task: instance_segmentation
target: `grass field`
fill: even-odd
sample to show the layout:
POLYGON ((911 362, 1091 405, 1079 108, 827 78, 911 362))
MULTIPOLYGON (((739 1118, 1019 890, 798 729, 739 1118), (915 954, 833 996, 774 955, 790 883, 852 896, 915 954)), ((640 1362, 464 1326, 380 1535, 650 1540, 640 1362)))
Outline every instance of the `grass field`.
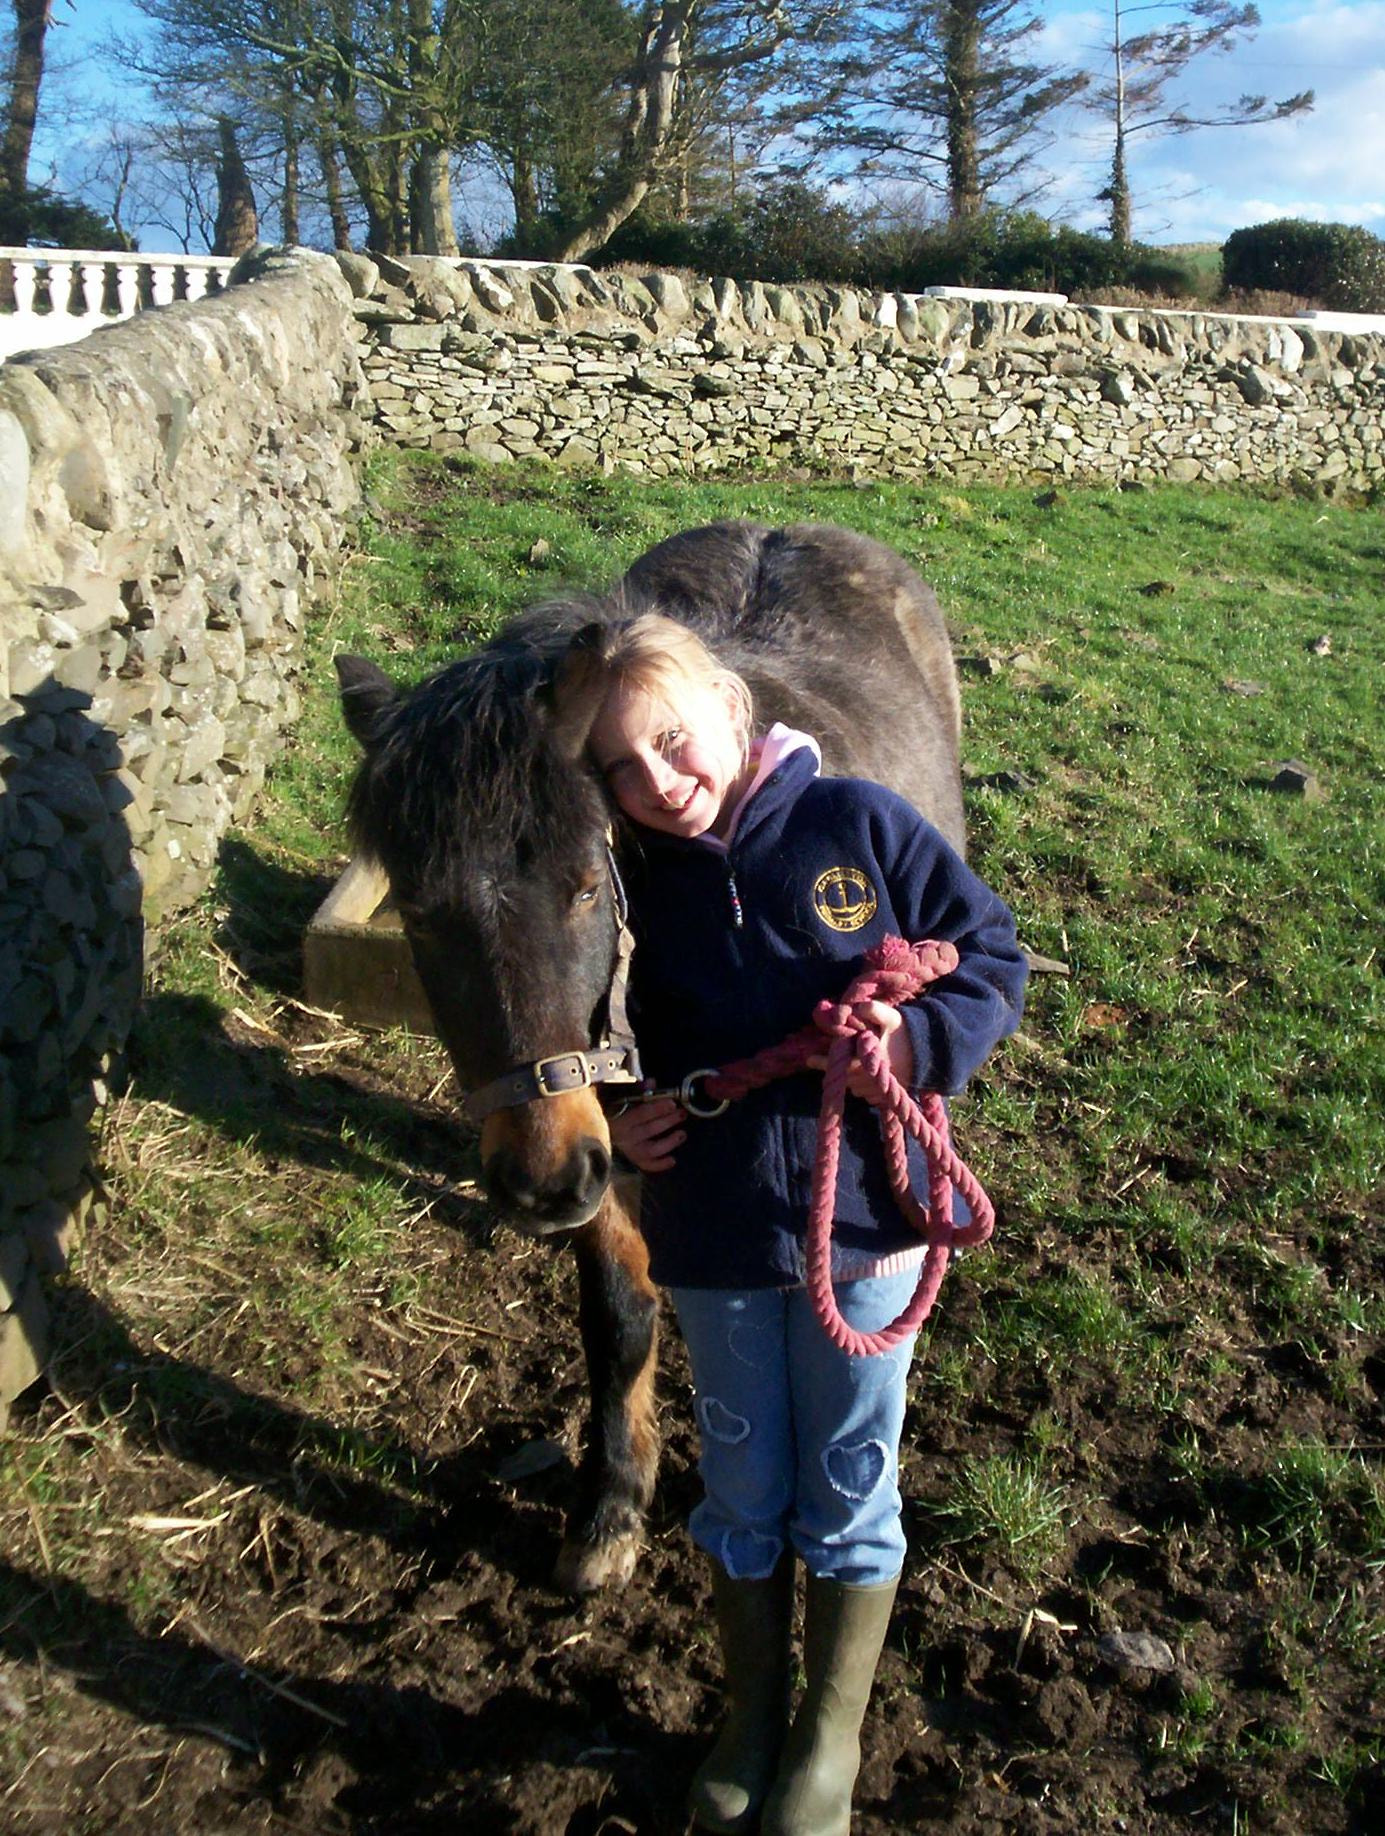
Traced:
POLYGON ((303 714, 256 827, 229 840, 215 891, 159 942, 128 1090, 113 1107, 104 1147, 113 1211, 59 1300, 66 1341, 54 1387, 0 1450, 0 1817, 18 1830, 191 1827, 392 1830, 672 1831, 716 1683, 680 1523, 693 1482, 680 1361, 665 1378, 670 1456, 647 1569, 620 1602, 571 1607, 547 1592, 562 1472, 505 1464, 518 1448, 572 1448, 583 1405, 567 1270, 485 1219, 432 1042, 358 1034, 301 1007, 301 929, 345 854, 339 814, 352 756, 335 708, 330 656, 358 649, 410 681, 564 584, 600 585, 665 533, 719 516, 846 522, 895 546, 938 587, 963 673, 971 860, 1016 909, 1024 943, 1068 969, 1035 977, 1023 1030, 956 1109, 960 1144, 998 1202, 996 1245, 952 1274, 919 1362, 906 1447, 910 1572, 869 1732, 858 1829, 1365 1831, 1385 1773, 1385 990, 1380 947, 1385 898, 1385 525, 1378 510, 1190 488, 1062 493, 779 482, 658 485, 400 460, 375 475, 361 550, 311 631, 303 714), (1101 1638, 1138 1629, 1166 1641, 1172 1671, 1123 1670, 1101 1638), (488 1712, 504 1678, 519 1736, 488 1712))

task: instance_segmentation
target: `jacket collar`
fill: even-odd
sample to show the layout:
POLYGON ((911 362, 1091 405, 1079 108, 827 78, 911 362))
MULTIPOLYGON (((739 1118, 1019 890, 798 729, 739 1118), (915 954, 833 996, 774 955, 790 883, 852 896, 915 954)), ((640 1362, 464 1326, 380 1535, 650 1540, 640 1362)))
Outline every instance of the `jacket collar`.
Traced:
POLYGON ((769 737, 780 735, 795 743, 779 747, 763 777, 758 771, 734 812, 729 838, 725 841, 708 833, 694 838, 672 836, 631 823, 629 832, 644 850, 701 851, 726 857, 776 810, 793 802, 820 772, 821 755, 816 741, 791 729, 775 727, 769 737))

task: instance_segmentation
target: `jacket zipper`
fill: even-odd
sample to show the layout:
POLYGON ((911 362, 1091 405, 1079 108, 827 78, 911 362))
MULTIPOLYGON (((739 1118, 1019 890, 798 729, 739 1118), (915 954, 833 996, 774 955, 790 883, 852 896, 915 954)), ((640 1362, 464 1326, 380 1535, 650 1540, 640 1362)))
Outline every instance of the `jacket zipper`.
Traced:
POLYGON ((738 888, 734 868, 727 862, 727 884, 733 928, 737 930, 744 929, 744 914, 738 888))

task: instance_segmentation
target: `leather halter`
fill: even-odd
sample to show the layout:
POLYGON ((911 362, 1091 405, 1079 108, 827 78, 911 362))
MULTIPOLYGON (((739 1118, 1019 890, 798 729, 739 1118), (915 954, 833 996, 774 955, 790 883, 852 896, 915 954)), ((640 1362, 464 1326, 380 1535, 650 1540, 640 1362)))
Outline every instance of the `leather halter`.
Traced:
POLYGON ((542 1098, 559 1096, 600 1083, 640 1083, 642 1076, 638 1054, 626 1013, 626 995, 633 938, 627 923, 628 907, 625 892, 609 844, 606 851, 609 877, 618 927, 616 958, 607 1002, 607 1021, 600 1043, 592 1049, 561 1053, 519 1065, 464 1097, 462 1108, 469 1121, 478 1123, 499 1109, 523 1105, 542 1098))

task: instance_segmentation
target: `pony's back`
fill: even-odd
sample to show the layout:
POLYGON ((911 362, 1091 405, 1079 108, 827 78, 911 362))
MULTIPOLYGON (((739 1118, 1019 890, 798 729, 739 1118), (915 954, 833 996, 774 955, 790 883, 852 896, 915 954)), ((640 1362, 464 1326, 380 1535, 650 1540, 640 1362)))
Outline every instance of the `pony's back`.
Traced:
POLYGON ((636 562, 611 598, 618 612, 658 610, 698 630, 718 656, 744 676, 754 695, 759 725, 778 720, 813 733, 823 748, 825 768, 832 774, 875 778, 906 796, 961 852, 964 839, 959 765, 960 701, 948 634, 934 593, 895 552, 868 537, 831 525, 797 525, 774 530, 743 522, 724 522, 681 533, 656 546, 636 562))

